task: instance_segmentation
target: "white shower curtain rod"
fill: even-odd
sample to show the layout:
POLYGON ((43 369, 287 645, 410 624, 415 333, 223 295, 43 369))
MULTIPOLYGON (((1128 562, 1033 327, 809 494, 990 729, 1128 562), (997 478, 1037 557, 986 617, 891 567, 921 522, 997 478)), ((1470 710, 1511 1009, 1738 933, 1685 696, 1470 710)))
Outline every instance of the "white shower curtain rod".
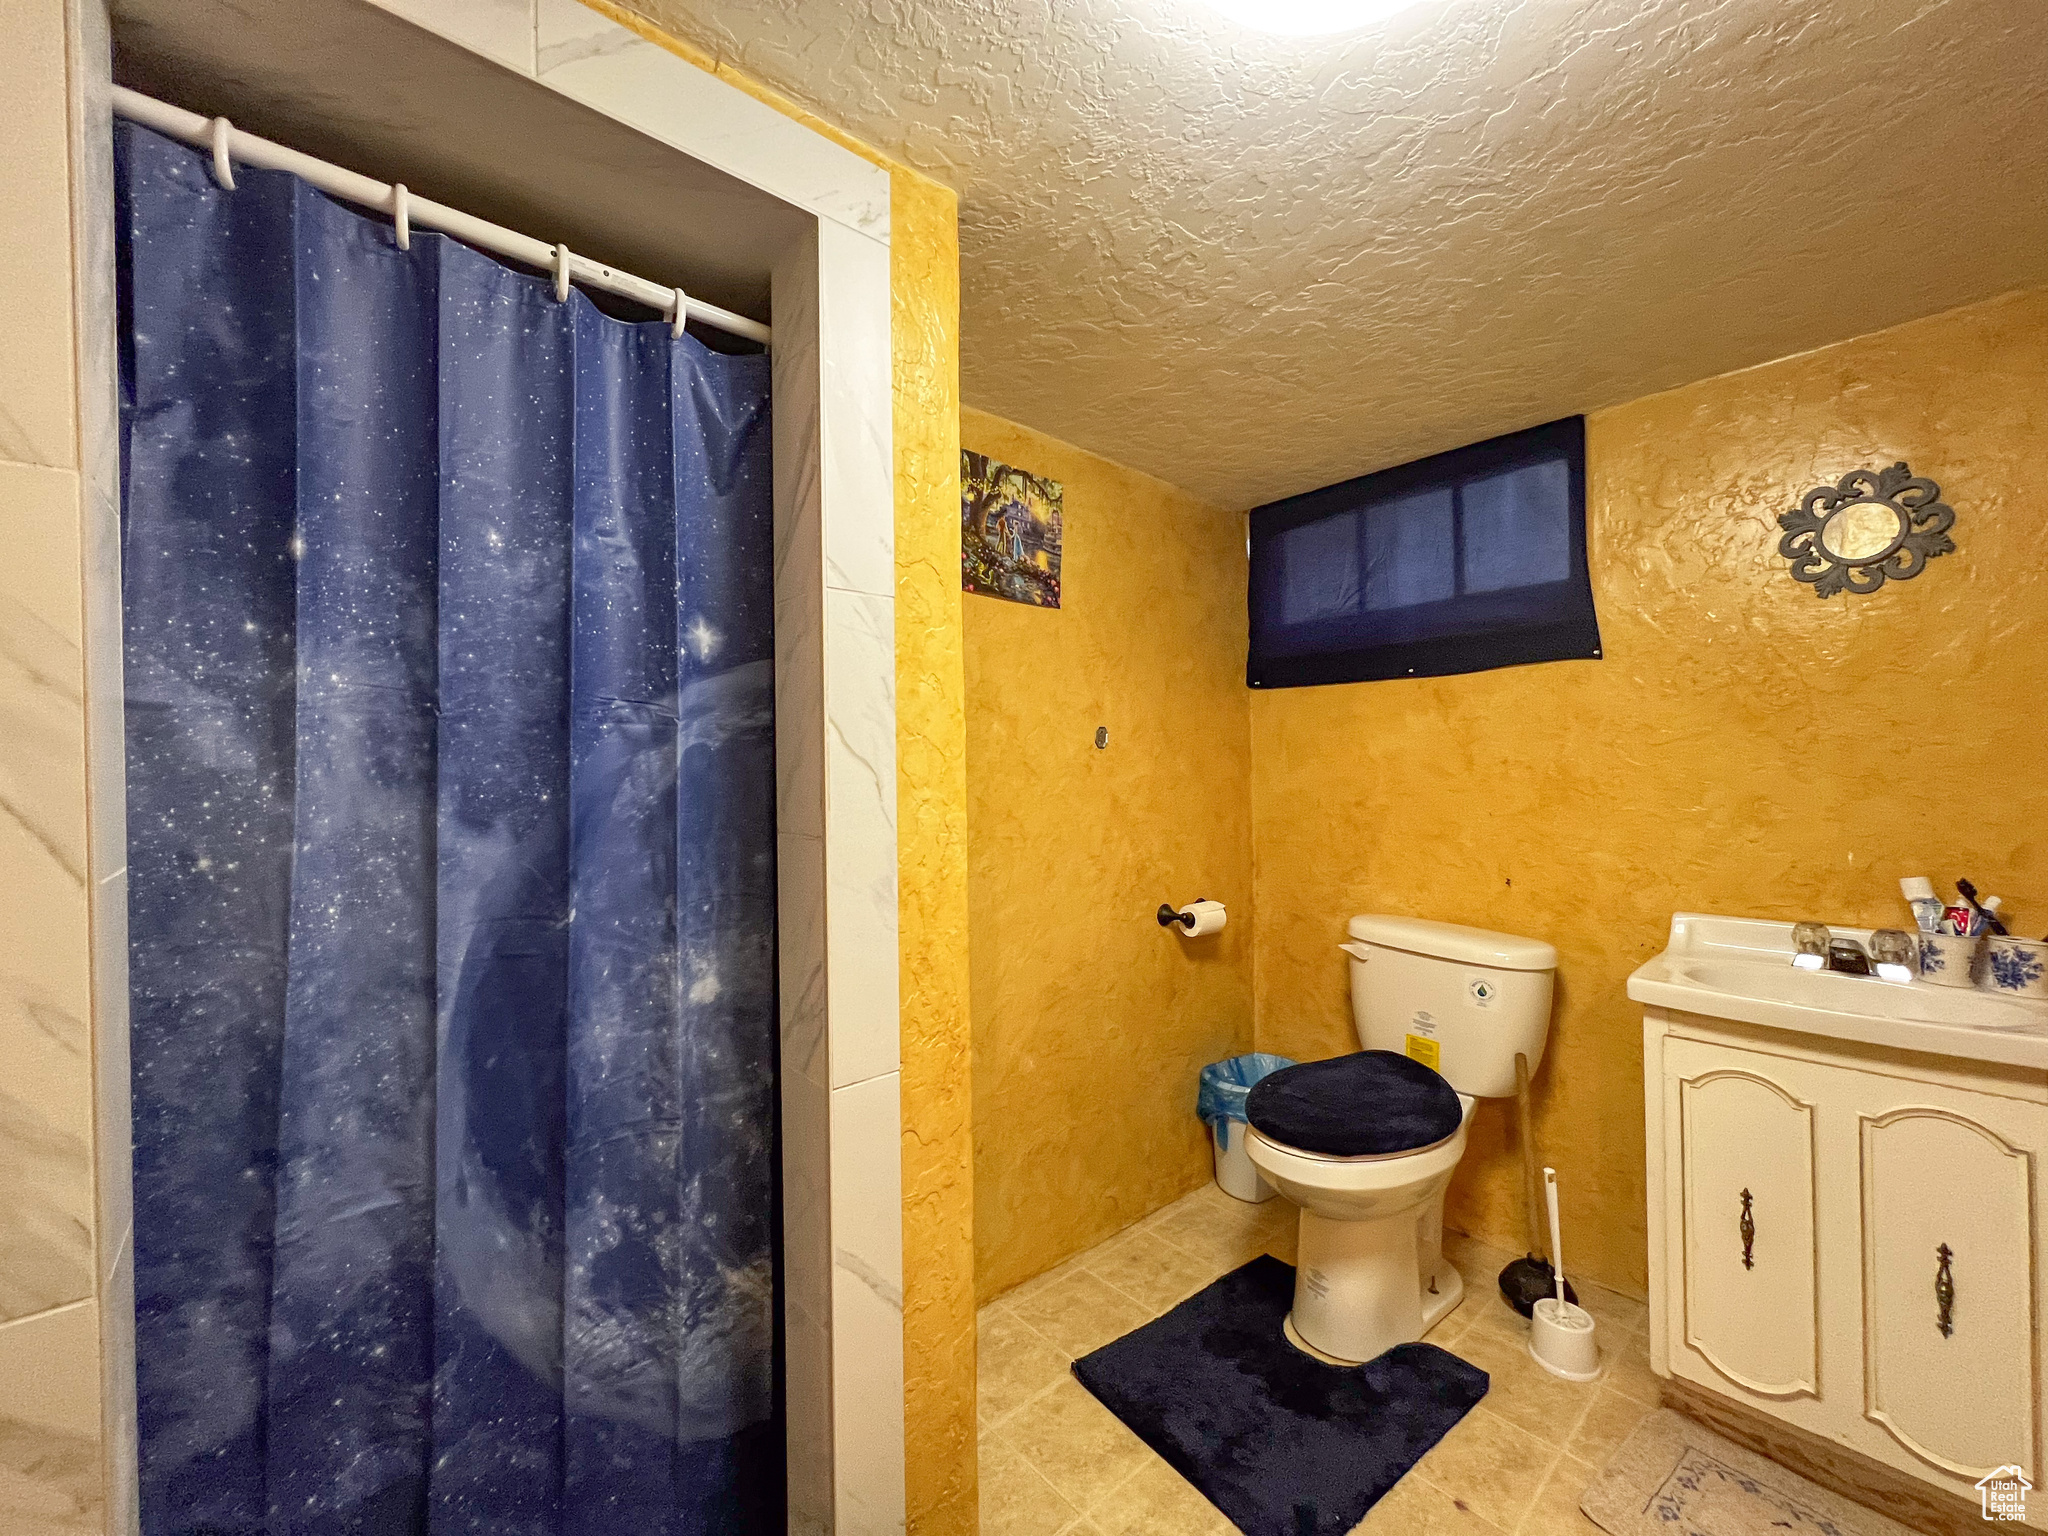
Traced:
POLYGON ((393 217, 403 246, 412 226, 435 229, 528 266, 554 272, 558 296, 566 298, 568 284, 576 282, 623 297, 667 315, 678 332, 685 317, 767 346, 772 336, 769 326, 574 253, 410 193, 400 184, 384 184, 232 127, 224 118, 209 119, 118 85, 113 88, 114 113, 213 153, 216 178, 232 189, 232 161, 288 172, 333 196, 393 217))

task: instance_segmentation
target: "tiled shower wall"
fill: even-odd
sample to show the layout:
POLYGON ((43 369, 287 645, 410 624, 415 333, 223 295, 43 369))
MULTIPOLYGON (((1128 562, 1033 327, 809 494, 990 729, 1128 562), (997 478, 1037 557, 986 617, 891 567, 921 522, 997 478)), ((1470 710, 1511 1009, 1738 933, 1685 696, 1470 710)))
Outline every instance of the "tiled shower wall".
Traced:
MULTIPOLYGON (((71 119, 64 0, 0 0, 0 100, 10 102, 8 147, 0 162, 0 279, 0 1192, 0 1529, 14 1536, 103 1530, 101 1310, 121 1311, 131 1282, 126 1190, 95 1187, 94 1068, 126 1075, 124 1019, 95 1015, 94 916, 124 910, 118 793, 111 827, 89 838, 84 567, 113 553, 85 547, 89 507, 112 508, 113 464, 81 462, 81 439, 111 445, 111 359, 74 355, 79 283, 111 284, 110 252, 75 249, 71 225, 72 178, 107 179, 104 132, 89 151, 71 119), (81 375, 104 385, 80 392, 81 375)), ((125 977, 101 978, 119 1008, 125 977)), ((125 1140, 126 1124, 99 1130, 125 1140)))

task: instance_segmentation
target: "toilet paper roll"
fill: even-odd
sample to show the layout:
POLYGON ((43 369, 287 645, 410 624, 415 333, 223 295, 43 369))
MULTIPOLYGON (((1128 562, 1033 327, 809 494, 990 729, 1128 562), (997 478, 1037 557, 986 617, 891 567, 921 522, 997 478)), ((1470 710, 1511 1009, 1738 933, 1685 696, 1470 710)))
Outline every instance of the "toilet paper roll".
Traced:
POLYGON ((1185 916, 1192 915, 1195 920, 1191 928, 1185 923, 1175 925, 1184 938, 1204 936, 1219 931, 1226 925, 1227 914, 1223 903, 1211 900, 1201 900, 1181 906, 1178 911, 1185 916))

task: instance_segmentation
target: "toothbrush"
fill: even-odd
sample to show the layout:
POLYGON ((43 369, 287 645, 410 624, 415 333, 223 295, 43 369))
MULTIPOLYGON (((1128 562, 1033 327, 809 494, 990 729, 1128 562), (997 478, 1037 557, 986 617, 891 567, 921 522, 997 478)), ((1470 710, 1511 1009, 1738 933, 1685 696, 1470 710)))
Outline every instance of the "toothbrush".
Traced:
POLYGON ((1958 892, 1976 915, 1982 920, 1983 926, 1995 935, 2008 936, 2007 928, 1994 912, 1987 909, 1978 902, 1976 889, 1973 883, 1966 879, 1958 879, 1956 883, 1958 892))

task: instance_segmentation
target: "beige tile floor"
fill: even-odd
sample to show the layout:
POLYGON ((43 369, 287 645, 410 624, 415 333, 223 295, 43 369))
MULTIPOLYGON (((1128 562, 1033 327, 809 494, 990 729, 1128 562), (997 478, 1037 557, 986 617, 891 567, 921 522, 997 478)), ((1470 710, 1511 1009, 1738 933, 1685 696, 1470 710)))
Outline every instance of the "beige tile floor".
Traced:
MULTIPOLYGON (((981 1530, 984 1536, 1232 1536, 1229 1522, 1071 1378, 1070 1361, 1151 1320, 1228 1270, 1265 1251, 1293 1260, 1296 1210, 1280 1198, 1255 1207, 1231 1199, 1211 1184, 983 1308, 979 1316, 981 1530)), ((1467 1282, 1466 1300, 1428 1336, 1491 1374, 1490 1393, 1356 1528, 1367 1536, 1557 1536, 1598 1530, 1577 1509, 1580 1493, 1610 1453, 1657 1403, 1658 1383, 1648 1366, 1645 1305, 1590 1285, 1580 1300, 1599 1320, 1605 1367, 1600 1381, 1581 1385, 1550 1377, 1526 1353, 1527 1324, 1501 1302, 1495 1277, 1512 1255, 1454 1234, 1446 1248, 1467 1282)))

